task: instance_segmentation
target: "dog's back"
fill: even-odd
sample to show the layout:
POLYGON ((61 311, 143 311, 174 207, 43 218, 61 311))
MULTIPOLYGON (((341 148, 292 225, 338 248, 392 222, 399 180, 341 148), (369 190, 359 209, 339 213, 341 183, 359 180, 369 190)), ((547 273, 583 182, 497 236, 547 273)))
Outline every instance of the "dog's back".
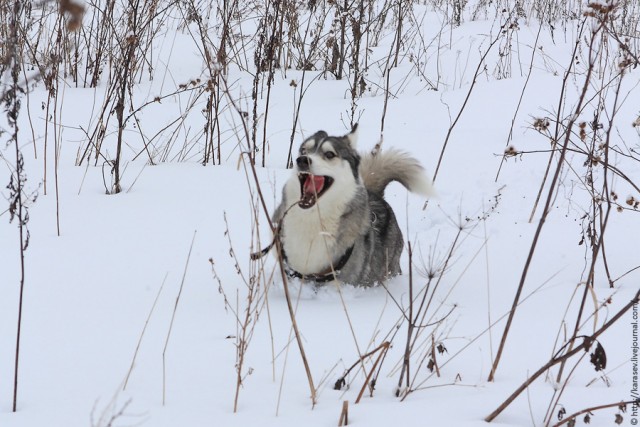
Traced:
POLYGON ((406 153, 392 149, 374 154, 368 154, 362 157, 360 165, 360 174, 364 185, 367 191, 371 218, 371 226, 368 233, 362 241, 362 247, 359 252, 362 256, 359 272, 351 274, 347 271, 342 279, 347 282, 352 282, 357 278, 360 285, 370 285, 390 277, 401 274, 400 259, 404 243, 402 234, 391 206, 384 199, 384 192, 388 184, 393 181, 399 182, 412 192, 426 196, 433 194, 431 185, 425 176, 424 170, 418 161, 406 153))

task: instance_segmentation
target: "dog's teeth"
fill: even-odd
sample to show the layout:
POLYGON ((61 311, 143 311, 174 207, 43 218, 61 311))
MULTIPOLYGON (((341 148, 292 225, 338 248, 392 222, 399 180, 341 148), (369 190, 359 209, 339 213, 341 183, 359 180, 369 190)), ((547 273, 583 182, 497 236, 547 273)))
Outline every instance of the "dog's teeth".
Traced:
POLYGON ((301 208, 306 209, 307 209, 313 206, 316 202, 316 198, 315 194, 311 193, 305 193, 302 197, 298 204, 301 208))

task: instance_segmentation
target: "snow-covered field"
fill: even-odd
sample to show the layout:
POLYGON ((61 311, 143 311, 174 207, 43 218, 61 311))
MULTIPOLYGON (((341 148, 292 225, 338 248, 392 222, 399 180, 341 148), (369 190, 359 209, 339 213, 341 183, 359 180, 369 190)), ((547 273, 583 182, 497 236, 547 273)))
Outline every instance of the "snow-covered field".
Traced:
MULTIPOLYGON (((233 16, 228 68, 206 61, 198 25, 205 28, 213 58, 220 44, 222 5, 159 2, 157 25, 144 51, 126 90, 121 160, 121 192, 115 195, 112 167, 117 155, 117 92, 110 88, 122 71, 115 41, 111 40, 97 88, 74 81, 65 58, 49 92, 26 55, 17 144, 23 154, 29 241, 25 252, 17 410, 12 410, 21 271, 19 219, 10 220, 10 176, 17 174, 13 127, 2 117, 0 177, 4 206, 0 206, 0 426, 337 426, 344 401, 348 401, 348 424, 360 426, 478 426, 522 384, 554 357, 560 357, 610 321, 640 289, 640 189, 640 73, 637 68, 639 5, 624 1, 614 15, 585 17, 586 4, 563 2, 540 28, 539 1, 509 2, 371 2, 375 16, 359 59, 364 91, 352 100, 353 57, 345 58, 345 79, 339 80, 318 60, 310 70, 277 68, 270 86, 265 72, 259 75, 255 116, 253 110, 254 50, 265 4, 240 1, 242 14, 233 16), (330 286, 314 289, 291 280, 288 286, 315 393, 315 405, 295 334, 276 257, 251 262, 249 254, 271 242, 271 231, 257 194, 259 188, 271 212, 291 171, 286 167, 293 128, 294 147, 320 128, 338 136, 349 131, 352 113, 359 126, 359 148, 365 152, 378 143, 412 152, 435 179, 436 196, 427 202, 394 182, 385 193, 413 250, 411 266, 406 248, 401 262, 404 274, 379 287, 330 286), (488 379, 534 240, 535 247, 494 380, 488 379), (399 385, 407 341, 408 315, 417 313, 424 294, 429 307, 415 320, 409 362, 409 386, 399 385), (243 118, 250 136, 256 122, 256 179, 252 175, 243 118), (403 38, 395 65, 396 4, 403 8, 403 38), (217 93, 220 104, 216 129, 206 100, 217 93), (215 156, 203 166, 209 128, 215 156), (210 91, 204 90, 208 78, 224 71, 210 91), (374 31, 384 10, 387 15, 374 42, 374 31), (353 364, 340 391, 333 387, 353 364), (100 148, 93 145, 101 128, 104 136, 100 148), (185 22, 186 10, 202 14, 185 22), (463 5, 459 26, 454 5, 463 5), (375 377, 375 390, 364 387, 375 377)), ((542 374, 491 422, 503 426, 552 425, 583 409, 637 399, 637 304, 596 338, 606 353, 606 366, 597 372, 591 360, 597 343, 542 374)), ((44 71, 54 68, 42 59, 56 52, 57 5, 45 4, 22 21, 37 44, 44 71)), ((636 425, 638 408, 628 404, 625 411, 615 406, 591 412, 590 425, 636 425)), ((320 47, 340 20, 334 2, 320 2, 327 11, 320 47)), ((313 12, 302 2, 296 6, 302 33, 313 12)), ((102 15, 88 1, 83 26, 102 15)), ((87 30, 68 34, 68 38, 85 47, 87 30)), ((114 19, 115 34, 128 35, 127 22, 114 19)), ((116 17, 136 2, 116 1, 116 17)), ((8 69, 3 75, 3 93, 12 85, 8 69)), ((348 26, 346 52, 352 52, 352 28, 348 26)), ((357 17, 357 1, 344 14, 357 17)))

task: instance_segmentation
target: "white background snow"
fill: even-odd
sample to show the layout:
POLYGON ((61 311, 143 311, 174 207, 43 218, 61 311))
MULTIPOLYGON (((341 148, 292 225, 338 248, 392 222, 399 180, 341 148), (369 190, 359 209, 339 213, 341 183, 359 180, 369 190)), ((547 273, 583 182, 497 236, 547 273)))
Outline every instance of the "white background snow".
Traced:
MULTIPOLYGON (((107 126, 102 159, 77 165, 77 155, 85 149, 107 92, 108 63, 97 88, 84 87, 58 71, 58 96, 46 117, 47 90, 31 68, 26 70, 28 93, 21 94, 19 145, 25 159, 26 193, 39 195, 28 207, 30 240, 26 255, 17 413, 11 412, 20 275, 18 221, 9 222, 9 176, 15 172, 15 146, 9 141, 6 117, 2 121, 0 235, 0 426, 336 426, 345 400, 349 401, 349 426, 483 426, 485 417, 559 350, 572 333, 592 258, 586 229, 593 214, 585 154, 569 151, 531 266, 494 382, 487 380, 549 189, 547 180, 532 221, 528 221, 549 160, 550 140, 532 128, 535 118, 555 118, 560 101, 565 125, 575 106, 585 80, 589 35, 596 19, 586 19, 586 33, 576 36, 587 5, 568 1, 563 7, 576 13, 541 25, 531 0, 520 15, 504 2, 468 2, 460 26, 451 22, 454 2, 413 3, 404 31, 422 34, 404 41, 399 65, 391 70, 382 146, 404 149, 419 159, 432 177, 449 128, 470 95, 448 142, 434 186, 439 194, 428 203, 393 183, 385 193, 414 252, 412 267, 405 248, 402 260, 404 274, 377 288, 324 287, 315 291, 294 281, 289 284, 299 328, 317 393, 317 404, 312 406, 308 382, 295 339, 275 256, 253 263, 248 254, 271 241, 271 235, 244 152, 247 148, 239 113, 228 107, 221 115, 221 165, 203 164, 206 93, 195 100, 195 91, 171 95, 142 109, 126 126, 121 194, 108 194, 113 177, 105 160, 116 157, 115 118, 107 126), (426 320, 410 363, 414 389, 403 401, 395 396, 406 339, 410 267, 416 294, 427 285, 426 271, 435 269, 439 281, 426 320), (381 364, 374 392, 354 403, 378 354, 348 374, 343 390, 332 389, 346 369, 387 339, 393 343, 381 364), (253 301, 237 411, 233 412, 237 381, 238 346, 247 307, 247 280, 255 274, 257 302, 253 301), (426 369, 432 341, 447 348, 437 359, 440 376, 426 369), (150 165, 140 133, 148 139, 160 132, 153 144, 154 165, 150 165), (563 80, 575 43, 580 46, 562 98, 563 80), (511 11, 518 26, 500 37, 500 26, 511 11), (471 93, 475 69, 494 38, 501 37, 484 60, 471 93), (162 130, 184 112, 185 124, 162 130), (508 145, 519 151, 501 165, 508 145), (54 161, 56 144, 59 151, 56 188, 54 161)), ((351 102, 349 81, 319 70, 276 69, 265 124, 266 86, 262 80, 258 108, 258 136, 267 127, 266 166, 257 165, 258 183, 271 211, 291 170, 285 166, 303 76, 305 88, 293 147, 320 128, 337 136, 349 131, 351 102)), ((538 379, 492 423, 503 426, 544 425, 548 411, 553 426, 562 407, 568 415, 589 407, 633 399, 633 314, 632 310, 598 339, 607 353, 607 369, 596 373, 587 352, 569 360, 560 384, 556 384, 557 366, 538 379)), ((640 285, 640 216, 625 200, 640 194, 621 177, 609 172, 609 183, 624 211, 612 210, 606 229, 605 249, 610 277, 617 280, 611 288, 601 255, 596 265, 593 292, 589 293, 579 335, 590 335, 630 301, 640 285)), ((180 7, 174 5, 153 42, 153 80, 146 69, 138 77, 130 98, 134 108, 208 75, 194 21, 185 26, 180 7)), ((633 182, 640 183, 640 127, 631 126, 640 114, 639 69, 626 68, 611 134, 610 162, 633 182)), ((396 28, 390 15, 364 75, 368 89, 356 101, 360 149, 367 152, 379 141, 385 101, 385 66, 396 28)), ((612 115, 620 48, 609 38, 589 84, 586 105, 577 121, 590 123, 598 110, 603 128, 597 131, 601 142, 612 115), (613 81, 600 99, 598 89, 613 81)), ((251 118, 252 75, 231 63, 227 78, 230 98, 251 118)), ((632 422, 631 405, 624 414, 616 407, 594 412, 590 425, 614 425, 615 414, 623 415, 623 426, 632 422)), ((250 65, 257 20, 245 16, 233 31, 244 31, 250 65)), ((48 10, 44 32, 53 33, 58 6, 46 3, 34 16, 48 10)), ((221 36, 215 6, 205 23, 214 42, 221 36)), ((625 2, 636 25, 640 11, 634 2, 625 2)), ((603 166, 595 167, 596 188, 602 188, 603 166)), ((629 45, 638 52, 638 34, 630 33, 629 45)), ((581 145, 576 123, 572 144, 581 145)), ((86 3, 85 23, 93 6, 86 3)), ((298 4, 302 20, 308 9, 298 4)), ((5 72, 3 90, 11 83, 5 72)), ((116 2, 120 14, 126 2, 116 2)))

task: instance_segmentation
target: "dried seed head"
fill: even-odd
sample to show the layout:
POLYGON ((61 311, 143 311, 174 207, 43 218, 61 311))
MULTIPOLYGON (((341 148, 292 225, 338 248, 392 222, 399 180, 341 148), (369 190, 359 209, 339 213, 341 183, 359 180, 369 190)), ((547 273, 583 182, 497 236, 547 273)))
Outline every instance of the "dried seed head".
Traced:
POLYGON ((136 45, 138 40, 138 37, 132 33, 125 38, 126 43, 130 45, 136 45))
POLYGON ((68 14, 67 27, 68 31, 72 32, 78 30, 82 23, 82 18, 85 11, 84 6, 73 2, 72 0, 60 0, 59 5, 59 9, 61 14, 68 14))
POLYGON ((550 124, 548 119, 546 118, 535 118, 533 125, 534 129, 541 132, 547 130, 550 124))
POLYGON ((618 66, 620 70, 626 69, 635 63, 631 58, 627 57, 625 57, 619 62, 618 66))
POLYGON ((615 7, 613 4, 604 4, 597 2, 589 2, 587 5, 588 10, 584 12, 584 16, 597 18, 598 20, 603 21, 608 18, 610 13, 615 7))
POLYGON ((519 153, 513 145, 509 145, 505 150, 504 155, 507 157, 512 157, 518 155, 519 153))
POLYGON ((581 126, 580 129, 579 133, 579 137, 583 142, 586 141, 587 134, 586 133, 585 128, 581 126))
POLYGON ((557 417, 560 422, 563 419, 566 414, 566 409, 563 407, 562 407, 558 410, 557 417))
POLYGON ((602 345, 598 342, 594 351, 590 356, 590 362, 594 367, 596 371, 600 371, 606 369, 607 362, 607 358, 606 353, 602 345))

